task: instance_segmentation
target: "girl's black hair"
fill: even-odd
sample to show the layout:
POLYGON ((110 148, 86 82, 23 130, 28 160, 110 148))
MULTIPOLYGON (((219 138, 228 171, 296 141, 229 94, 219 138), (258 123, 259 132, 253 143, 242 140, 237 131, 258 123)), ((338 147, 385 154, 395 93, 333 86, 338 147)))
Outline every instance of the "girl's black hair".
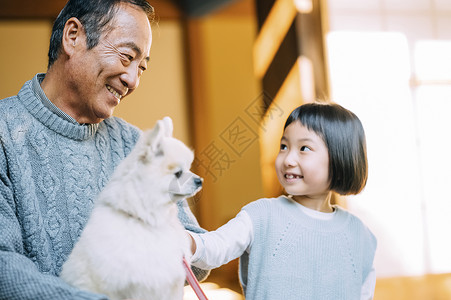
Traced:
POLYGON ((365 133, 362 125, 358 117, 350 111, 337 104, 329 103, 309 103, 300 106, 292 111, 285 124, 284 129, 292 123, 297 121, 321 137, 325 143, 329 153, 329 171, 330 189, 342 195, 358 194, 362 191, 366 184, 368 176, 368 168, 365 133))
POLYGON ((58 16, 53 25, 48 55, 49 59, 48 64, 48 68, 51 67, 58 57, 61 50, 63 31, 67 20, 73 17, 77 18, 82 24, 86 34, 86 40, 88 49, 91 49, 99 43, 100 36, 104 31, 107 24, 112 20, 116 13, 119 5, 122 3, 134 5, 142 9, 147 15, 150 21, 154 19, 154 8, 145 0, 69 0, 58 16))

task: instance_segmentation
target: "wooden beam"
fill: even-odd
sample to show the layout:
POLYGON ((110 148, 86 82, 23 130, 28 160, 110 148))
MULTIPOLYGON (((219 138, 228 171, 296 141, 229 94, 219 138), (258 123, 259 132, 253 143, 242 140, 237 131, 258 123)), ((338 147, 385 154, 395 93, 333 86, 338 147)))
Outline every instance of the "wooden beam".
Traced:
POLYGON ((327 1, 323 0, 312 0, 312 12, 298 15, 296 20, 297 36, 300 43, 300 54, 310 59, 313 64, 314 68, 315 97, 318 99, 325 100, 329 99, 330 95, 329 86, 329 80, 325 44, 325 36, 326 32, 325 23, 326 5, 327 1))
MULTIPOLYGON (((55 19, 68 0, 39 0, 41 1, 33 0, 0 0, 0 19, 55 19)), ((151 0, 149 1, 155 9, 157 20, 174 19, 178 19, 182 17, 182 12, 169 0, 151 0)))
POLYGON ((217 11, 213 12, 212 14, 217 17, 244 17, 255 16, 255 5, 254 0, 236 0, 221 8, 217 11))
POLYGON ((154 7, 157 19, 158 20, 175 20, 180 19, 185 16, 184 15, 182 11, 171 1, 169 0, 150 0, 149 3, 154 7))
POLYGON ((277 0, 269 12, 262 26, 255 42, 253 52, 255 73, 258 78, 263 78, 275 56, 280 46, 284 40, 296 16, 297 11, 293 0, 277 0))
POLYGON ((302 56, 308 58, 314 66, 313 80, 315 87, 315 93, 312 97, 323 99, 329 99, 329 89, 324 40, 325 29, 324 28, 325 0, 256 0, 257 6, 258 18, 262 24, 260 31, 254 45, 254 64, 256 76, 262 79, 264 91, 274 98, 294 63, 302 56))
POLYGON ((20 19, 37 18, 49 18, 54 19, 56 17, 67 1, 68 0, 51 0, 53 1, 45 0, 41 1, 29 0, 0 0, 0 18, 20 19))

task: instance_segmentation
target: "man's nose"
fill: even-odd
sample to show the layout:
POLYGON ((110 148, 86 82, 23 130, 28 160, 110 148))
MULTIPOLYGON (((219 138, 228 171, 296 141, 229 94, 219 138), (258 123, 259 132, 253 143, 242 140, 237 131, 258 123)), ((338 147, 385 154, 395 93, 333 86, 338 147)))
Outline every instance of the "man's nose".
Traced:
POLYGON ((121 76, 121 80, 122 84, 130 90, 132 90, 136 89, 139 85, 140 76, 138 68, 137 68, 130 66, 127 70, 127 72, 123 73, 121 76))

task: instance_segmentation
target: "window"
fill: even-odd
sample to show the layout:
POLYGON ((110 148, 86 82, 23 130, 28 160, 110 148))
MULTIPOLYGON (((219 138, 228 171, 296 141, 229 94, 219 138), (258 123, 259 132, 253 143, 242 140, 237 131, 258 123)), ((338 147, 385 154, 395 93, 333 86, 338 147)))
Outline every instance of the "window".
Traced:
POLYGON ((348 199, 349 208, 362 218, 376 235, 379 243, 375 261, 378 276, 408 276, 432 273, 451 272, 451 238, 449 238, 451 202, 447 186, 451 183, 451 157, 449 151, 451 142, 451 42, 429 41, 418 40, 413 43, 403 33, 387 32, 354 32, 334 31, 327 36, 332 99, 356 113, 363 122, 367 138, 369 165, 369 180, 366 189, 359 195, 348 199))

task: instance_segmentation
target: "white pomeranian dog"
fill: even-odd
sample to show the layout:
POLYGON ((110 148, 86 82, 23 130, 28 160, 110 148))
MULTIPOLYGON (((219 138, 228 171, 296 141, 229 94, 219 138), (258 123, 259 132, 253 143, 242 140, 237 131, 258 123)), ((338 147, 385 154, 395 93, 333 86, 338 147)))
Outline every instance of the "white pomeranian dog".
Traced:
POLYGON ((143 133, 133 150, 119 165, 106 186, 97 199, 89 220, 67 261, 63 266, 61 278, 70 284, 85 290, 107 295, 112 300, 134 299, 138 300, 155 299, 182 300, 183 291, 186 275, 182 262, 184 256, 188 259, 190 255, 188 236, 178 218, 178 211, 176 202, 194 195, 201 189, 203 179, 189 171, 194 157, 193 152, 180 141, 172 137, 173 124, 170 118, 166 116, 163 120, 159 120, 154 128, 143 133))

